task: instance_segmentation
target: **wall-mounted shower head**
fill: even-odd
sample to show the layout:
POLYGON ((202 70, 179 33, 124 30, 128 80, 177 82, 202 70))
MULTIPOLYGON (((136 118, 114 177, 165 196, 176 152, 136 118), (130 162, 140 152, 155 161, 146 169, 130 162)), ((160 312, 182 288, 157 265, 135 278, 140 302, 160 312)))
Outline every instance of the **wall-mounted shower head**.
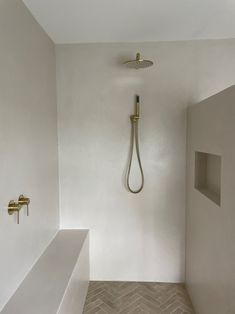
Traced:
POLYGON ((136 55, 136 59, 134 60, 132 60, 124 62, 124 64, 130 68, 138 69, 143 68, 149 67, 153 65, 153 62, 149 60, 145 60, 141 58, 140 53, 137 53, 136 55))

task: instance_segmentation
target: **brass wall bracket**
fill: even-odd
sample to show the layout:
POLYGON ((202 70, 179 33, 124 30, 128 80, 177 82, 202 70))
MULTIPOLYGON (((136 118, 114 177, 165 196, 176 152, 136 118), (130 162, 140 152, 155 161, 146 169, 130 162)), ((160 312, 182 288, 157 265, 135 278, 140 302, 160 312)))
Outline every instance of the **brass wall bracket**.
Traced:
POLYGON ((8 214, 10 215, 14 215, 12 214, 17 213, 17 224, 19 224, 19 213, 22 206, 23 205, 21 205, 13 200, 11 200, 8 205, 8 214))
POLYGON ((18 204, 20 204, 22 206, 27 206, 27 216, 29 216, 29 210, 30 198, 25 197, 24 195, 20 195, 18 200, 18 204))
POLYGON ((140 117, 136 115, 132 115, 131 114, 130 119, 132 122, 137 122, 140 118, 140 117))
POLYGON ((140 108, 139 101, 139 97, 137 94, 136 98, 135 109, 135 113, 132 115, 130 117, 131 122, 137 122, 140 118, 140 108))

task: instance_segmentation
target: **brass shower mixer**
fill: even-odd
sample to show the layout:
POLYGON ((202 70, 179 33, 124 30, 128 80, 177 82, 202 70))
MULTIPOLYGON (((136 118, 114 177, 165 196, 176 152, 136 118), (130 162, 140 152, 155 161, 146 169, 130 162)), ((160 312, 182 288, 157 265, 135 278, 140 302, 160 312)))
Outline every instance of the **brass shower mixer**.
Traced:
POLYGON ((19 216, 20 211, 23 206, 27 206, 27 216, 29 216, 29 209, 30 199, 24 196, 25 195, 20 195, 17 202, 13 200, 10 201, 8 205, 8 214, 10 215, 14 215, 12 214, 17 213, 17 224, 19 224, 19 216))

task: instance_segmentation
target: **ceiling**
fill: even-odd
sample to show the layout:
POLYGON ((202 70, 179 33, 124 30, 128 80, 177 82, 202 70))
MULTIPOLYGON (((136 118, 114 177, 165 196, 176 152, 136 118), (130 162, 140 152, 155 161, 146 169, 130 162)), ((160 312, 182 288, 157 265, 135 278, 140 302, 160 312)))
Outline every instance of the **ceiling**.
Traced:
POLYGON ((39 23, 53 40, 56 43, 105 42, 132 42, 172 40, 206 39, 223 38, 235 38, 235 0, 22 0, 39 23))

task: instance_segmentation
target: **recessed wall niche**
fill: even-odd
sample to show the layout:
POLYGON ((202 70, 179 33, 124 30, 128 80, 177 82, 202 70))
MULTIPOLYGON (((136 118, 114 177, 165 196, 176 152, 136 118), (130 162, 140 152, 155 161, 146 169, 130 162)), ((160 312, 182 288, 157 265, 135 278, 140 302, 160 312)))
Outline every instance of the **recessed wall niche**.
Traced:
POLYGON ((221 156, 202 152, 195 152, 195 188, 208 198, 215 203, 220 206, 221 202, 221 156))

